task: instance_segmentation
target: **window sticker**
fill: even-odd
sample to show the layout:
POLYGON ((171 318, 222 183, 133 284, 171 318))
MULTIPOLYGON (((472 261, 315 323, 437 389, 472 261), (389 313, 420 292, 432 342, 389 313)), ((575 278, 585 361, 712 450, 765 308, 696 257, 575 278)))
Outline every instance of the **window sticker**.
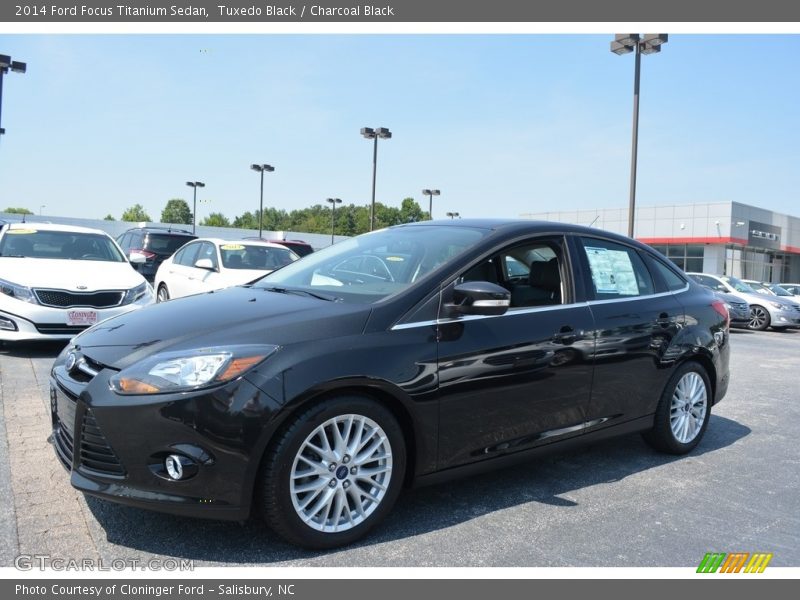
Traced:
POLYGON ((221 246, 221 250, 231 251, 245 250, 245 246, 240 244, 226 244, 221 246))
POLYGON ((585 246, 596 292, 602 294, 639 295, 639 290, 633 266, 629 255, 626 251, 612 250, 605 248, 585 246))
POLYGON ((34 234, 38 232, 38 230, 32 229, 10 229, 5 233, 10 234, 21 235, 34 234))

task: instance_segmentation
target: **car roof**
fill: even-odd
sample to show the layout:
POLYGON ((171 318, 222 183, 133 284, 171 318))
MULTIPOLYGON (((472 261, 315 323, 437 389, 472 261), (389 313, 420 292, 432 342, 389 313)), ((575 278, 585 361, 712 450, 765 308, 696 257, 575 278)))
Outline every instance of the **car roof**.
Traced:
POLYGON ((237 239, 234 240, 218 238, 212 238, 198 238, 192 241, 201 242, 210 242, 217 245, 236 244, 249 245, 267 247, 271 247, 282 250, 287 250, 287 248, 277 243, 270 242, 263 240, 251 240, 245 239, 241 240, 237 239))
POLYGON ((100 234, 110 237, 107 233, 101 230, 97 229, 75 226, 47 223, 41 223, 30 221, 24 223, 20 222, 9 223, 5 231, 12 230, 27 230, 34 229, 38 231, 57 231, 71 233, 100 234))
POLYGON ((172 234, 194 236, 190 231, 178 228, 168 227, 142 226, 127 229, 124 233, 127 233, 133 231, 140 231, 150 233, 157 233, 172 234))

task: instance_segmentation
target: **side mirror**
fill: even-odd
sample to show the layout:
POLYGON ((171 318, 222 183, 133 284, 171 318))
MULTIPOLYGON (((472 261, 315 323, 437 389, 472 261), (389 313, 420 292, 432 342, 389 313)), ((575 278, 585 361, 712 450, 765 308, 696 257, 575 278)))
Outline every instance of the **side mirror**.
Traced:
POLYGON ((146 261, 146 256, 138 252, 131 252, 128 257, 131 264, 144 264, 146 261))
POLYGON ((194 265, 195 267, 211 271, 216 271, 212 261, 208 258, 203 258, 196 261, 194 265))
POLYGON ((501 286, 485 281, 468 281, 455 286, 453 293, 453 302, 445 305, 451 315, 474 315, 495 316, 504 314, 509 309, 511 296, 510 292, 501 286))

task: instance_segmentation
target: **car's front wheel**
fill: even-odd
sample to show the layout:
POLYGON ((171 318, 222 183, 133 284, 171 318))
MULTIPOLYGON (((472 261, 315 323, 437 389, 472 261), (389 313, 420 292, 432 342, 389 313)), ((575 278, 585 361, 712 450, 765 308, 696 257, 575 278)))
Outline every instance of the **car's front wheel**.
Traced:
POLYGON ((750 329, 762 331, 766 329, 770 326, 770 314, 765 308, 759 305, 752 305, 750 309, 750 320, 748 326, 750 329))
POLYGON ((653 428, 642 436, 656 450, 672 454, 685 454, 692 450, 699 442, 708 426, 712 397, 710 382, 705 369, 698 363, 691 361, 680 366, 668 381, 656 410, 653 428))
POLYGON ((401 489, 405 471, 406 455, 403 433, 396 419, 388 409, 372 399, 354 396, 332 398, 309 408, 294 418, 278 437, 263 461, 260 486, 260 504, 266 520, 272 529, 292 543, 314 549, 330 548, 350 543, 360 538, 384 518, 391 509, 401 489))
POLYGON ((170 299, 170 295, 166 284, 163 283, 159 285, 157 293, 157 302, 165 302, 170 299))

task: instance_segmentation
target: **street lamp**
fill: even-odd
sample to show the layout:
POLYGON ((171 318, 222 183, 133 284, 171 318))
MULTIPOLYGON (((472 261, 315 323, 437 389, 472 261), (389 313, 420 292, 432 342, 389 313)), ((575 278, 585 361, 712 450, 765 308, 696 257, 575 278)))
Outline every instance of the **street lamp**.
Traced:
POLYGON ((620 56, 635 51, 634 101, 633 110, 633 124, 630 187, 628 225, 628 236, 632 238, 634 234, 634 221, 638 141, 639 100, 640 86, 640 58, 642 54, 653 54, 661 51, 661 46, 668 42, 668 34, 646 34, 642 37, 638 34, 615 34, 615 40, 610 43, 610 51, 620 56))
POLYGON ((432 196, 440 196, 440 190, 436 189, 422 189, 422 193, 429 196, 429 219, 433 220, 432 219, 432 196))
POLYGON ((334 243, 335 223, 335 210, 336 204, 342 203, 342 200, 338 198, 327 198, 326 201, 332 205, 332 209, 331 232, 331 245, 335 244, 334 243))
POLYGON ((47 206, 45 205, 40 205, 39 209, 39 213, 40 217, 42 214, 42 210, 47 206))
POLYGON ((260 164, 252 164, 251 169, 260 173, 260 198, 259 221, 259 239, 261 238, 263 225, 263 194, 264 176, 264 172, 274 172, 274 167, 267 164, 258 165, 260 164))
POLYGON ((459 212, 448 212, 445 214, 451 218, 451 220, 457 217, 460 218, 460 216, 459 212))
POLYGON ((196 217, 197 191, 198 187, 202 188, 206 186, 203 182, 196 181, 192 182, 186 182, 186 185, 193 188, 193 203, 192 226, 193 226, 192 231, 193 235, 195 233, 196 217))
MULTIPOLYGON (((27 67, 26 63, 12 60, 10 56, 0 54, 0 124, 1 126, 2 105, 3 76, 10 71, 20 73, 25 73, 27 67)), ((0 135, 4 134, 5 130, 0 126, 0 135)))
POLYGON ((370 213, 370 231, 374 230, 375 220, 375 204, 376 182, 377 156, 378 138, 391 139, 392 134, 388 128, 381 127, 373 129, 364 126, 360 131, 362 136, 367 139, 374 139, 373 165, 372 188, 372 195, 370 213))

